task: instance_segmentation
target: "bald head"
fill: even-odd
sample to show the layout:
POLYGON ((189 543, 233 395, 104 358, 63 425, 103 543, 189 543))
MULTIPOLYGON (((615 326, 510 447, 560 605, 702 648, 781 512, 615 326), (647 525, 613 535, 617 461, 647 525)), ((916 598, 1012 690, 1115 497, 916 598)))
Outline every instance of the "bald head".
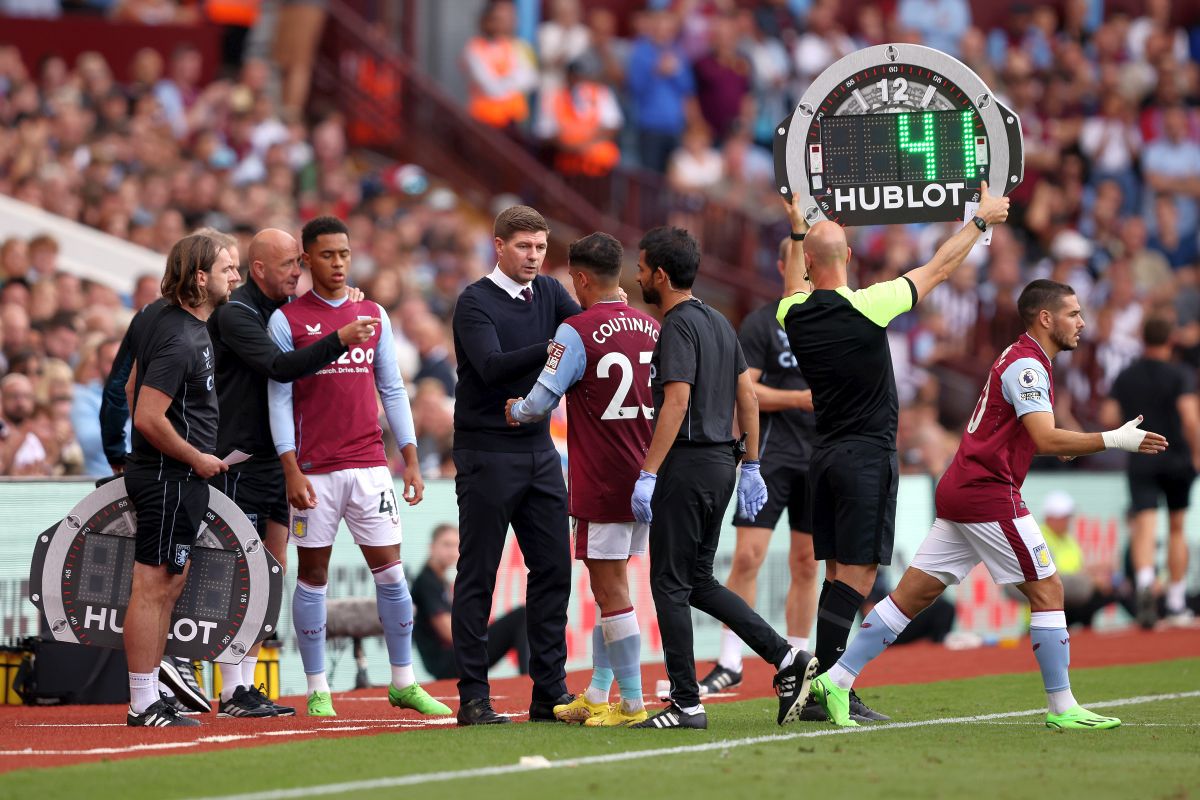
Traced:
POLYGON ((254 236, 248 250, 251 277, 266 296, 275 301, 281 301, 293 294, 300 276, 300 248, 295 238, 287 232, 277 229, 265 229, 254 236))
POLYGON ((35 408, 35 396, 33 384, 26 375, 14 372, 7 375, 0 381, 0 395, 2 395, 2 408, 4 416, 10 422, 16 425, 20 425, 33 415, 35 408))
POLYGON ((833 222, 824 220, 813 225, 806 235, 803 246, 806 265, 815 288, 834 288, 846 283, 846 268, 850 255, 850 250, 842 227, 833 222))

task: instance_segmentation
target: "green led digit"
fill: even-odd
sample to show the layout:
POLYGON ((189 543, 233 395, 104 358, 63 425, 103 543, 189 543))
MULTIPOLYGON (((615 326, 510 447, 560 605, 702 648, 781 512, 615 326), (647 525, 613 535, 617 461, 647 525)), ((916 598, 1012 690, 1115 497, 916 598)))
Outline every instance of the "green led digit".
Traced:
POLYGON ((962 133, 962 139, 964 151, 964 177, 970 178, 974 176, 976 166, 975 153, 975 128, 972 110, 961 111, 962 133))
POLYGON ((924 157, 926 175, 924 180, 933 181, 937 179, 937 164, 936 143, 934 137, 933 125, 934 113, 926 112, 921 114, 924 133, 924 139, 914 142, 910 137, 910 129, 909 118, 917 115, 904 113, 897 115, 899 119, 899 147, 901 151, 924 157))

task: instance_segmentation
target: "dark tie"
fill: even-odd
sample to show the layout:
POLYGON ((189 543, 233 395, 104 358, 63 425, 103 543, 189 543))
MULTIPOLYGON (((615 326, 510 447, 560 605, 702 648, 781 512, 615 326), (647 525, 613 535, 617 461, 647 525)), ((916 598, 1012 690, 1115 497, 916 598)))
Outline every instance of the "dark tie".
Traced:
POLYGON ((527 303, 531 303, 533 299, 533 295, 532 290, 528 287, 526 287, 521 290, 520 294, 523 300, 527 303))

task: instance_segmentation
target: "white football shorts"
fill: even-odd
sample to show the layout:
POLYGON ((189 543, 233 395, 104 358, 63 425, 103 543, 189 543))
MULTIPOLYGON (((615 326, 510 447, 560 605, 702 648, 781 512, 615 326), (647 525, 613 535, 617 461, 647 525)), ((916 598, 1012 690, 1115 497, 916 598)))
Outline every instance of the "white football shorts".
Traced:
POLYGON ((1015 584, 1046 578, 1057 571, 1051 553, 1033 516, 1028 515, 1016 519, 993 522, 963 523, 937 518, 910 565, 931 575, 948 585, 958 584, 982 560, 996 584, 1015 584))
POLYGON ((344 520, 355 543, 359 545, 382 546, 399 544, 402 539, 399 507, 391 474, 385 466, 354 468, 307 476, 317 496, 317 507, 305 510, 290 508, 290 542, 299 547, 327 547, 333 545, 340 523, 344 520))
POLYGON ((650 524, 634 522, 594 522, 573 518, 572 525, 573 551, 576 559, 623 560, 633 555, 646 554, 650 524))

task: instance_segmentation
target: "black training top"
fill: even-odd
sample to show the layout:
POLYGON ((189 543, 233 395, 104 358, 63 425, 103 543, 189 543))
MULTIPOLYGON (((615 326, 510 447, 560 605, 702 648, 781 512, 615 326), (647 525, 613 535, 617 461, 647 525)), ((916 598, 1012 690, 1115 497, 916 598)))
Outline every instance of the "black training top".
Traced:
POLYGON ((780 301, 776 319, 785 327, 792 350, 812 389, 816 421, 816 447, 831 446, 843 441, 861 441, 895 451, 898 419, 898 402, 886 326, 892 319, 916 305, 918 292, 910 279, 902 277, 852 292, 848 287, 795 294, 780 301))
POLYGON ((581 312, 580 308, 556 279, 539 274, 531 284, 532 302, 512 297, 487 276, 465 288, 456 304, 452 324, 458 368, 454 416, 454 448, 499 452, 536 452, 552 449, 548 419, 514 428, 507 425, 504 411, 507 399, 526 396, 546 363, 548 346, 562 320, 581 312))
MULTIPOLYGON (((801 391, 810 389, 790 348, 786 333, 779 325, 777 319, 778 302, 773 302, 753 312, 744 319, 738 335, 748 367, 762 371, 759 382, 768 387, 789 391, 801 391)), ((815 435, 815 415, 811 412, 798 409, 787 409, 773 412, 760 412, 760 458, 765 462, 806 470, 811 456, 811 443, 815 435)))
POLYGON ((738 378, 748 367, 736 335, 729 321, 714 309, 693 298, 675 305, 665 316, 651 362, 651 383, 656 421, 663 405, 665 383, 684 382, 692 386, 686 413, 675 440, 676 444, 731 444, 733 440, 733 418, 738 378))
POLYGON ((1177 403, 1180 395, 1196 393, 1196 381, 1193 372, 1178 364, 1146 358, 1140 358, 1123 370, 1114 381, 1110 394, 1121 406, 1122 420, 1132 419, 1141 414, 1144 418, 1141 428, 1163 435, 1171 445, 1165 452, 1155 455, 1131 453, 1128 461, 1131 472, 1148 472, 1191 467, 1191 450, 1183 429, 1177 403))
MULTIPOLYGON (((166 305, 147 323, 136 358, 137 376, 133 410, 135 417, 141 386, 152 387, 173 398, 165 416, 179 436, 201 452, 211 454, 215 453, 218 422, 217 394, 215 388, 213 347, 204 322, 178 306, 166 305)), ((134 427, 131 452, 126 471, 147 474, 159 480, 185 480, 193 475, 191 466, 163 455, 134 427)))
POLYGON ((427 563, 411 585, 411 594, 415 610, 412 636, 413 642, 421 652, 430 652, 449 649, 451 645, 443 640, 438 634, 431 620, 441 613, 450 613, 452 609, 449 588, 427 563))
POLYGON ((114 358, 109 377, 103 387, 100 412, 100 423, 103 449, 109 464, 115 466, 124 465, 126 458, 126 425, 129 419, 129 411, 125 388, 142 340, 141 335, 144 328, 167 303, 163 297, 145 306, 131 321, 114 358))
POLYGON ((220 408, 224 410, 220 420, 217 451, 223 458, 235 449, 251 454, 252 458, 231 468, 235 471, 249 469, 281 469, 270 430, 267 397, 267 379, 285 383, 314 373, 338 358, 346 350, 335 331, 311 345, 287 352, 282 352, 267 332, 267 323, 272 313, 288 301, 271 301, 251 278, 246 284, 235 289, 228 303, 217 308, 211 316, 207 326, 216 357, 216 381, 220 408))

